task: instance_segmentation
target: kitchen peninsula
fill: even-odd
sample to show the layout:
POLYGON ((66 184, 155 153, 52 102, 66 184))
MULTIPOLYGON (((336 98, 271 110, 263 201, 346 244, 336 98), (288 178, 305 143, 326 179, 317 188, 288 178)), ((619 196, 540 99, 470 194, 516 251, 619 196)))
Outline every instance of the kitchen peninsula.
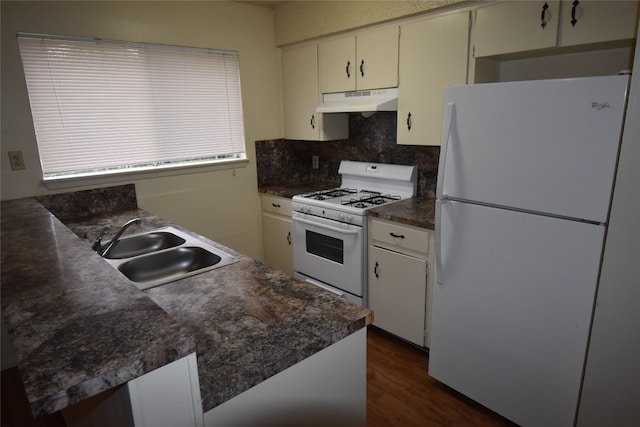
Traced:
MULTIPOLYGON (((137 232, 175 225, 140 209, 96 213, 81 219, 57 218, 33 198, 2 202, 2 312, 10 334, 29 401, 35 417, 50 414, 126 383, 196 351, 204 421, 213 420, 218 409, 249 392, 310 361, 355 335, 364 336, 364 328, 371 320, 371 312, 225 248, 239 258, 237 263, 141 292, 92 250, 89 243, 106 224, 116 228, 133 217, 142 217, 142 224, 137 232)), ((362 403, 364 399, 365 352, 362 348, 362 403)), ((313 384, 299 384, 304 388, 313 388, 313 384)), ((210 244, 221 246, 197 235, 210 244)), ((355 410, 364 413, 364 406, 355 410)))

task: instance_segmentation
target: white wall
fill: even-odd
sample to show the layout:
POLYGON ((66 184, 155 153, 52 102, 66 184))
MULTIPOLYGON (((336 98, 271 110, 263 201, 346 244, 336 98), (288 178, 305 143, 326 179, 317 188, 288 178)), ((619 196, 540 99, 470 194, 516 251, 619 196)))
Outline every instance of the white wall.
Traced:
POLYGON ((277 7, 274 14, 275 24, 276 44, 280 46, 306 40, 363 27, 374 24, 450 6, 458 3, 469 2, 465 0, 431 0, 409 1, 385 0, 357 0, 307 1, 291 1, 277 7))
POLYGON ((0 197, 5 200, 51 193, 42 184, 37 149, 16 37, 16 32, 26 32, 137 41, 236 50, 240 52, 242 88, 245 119, 245 133, 249 165, 237 169, 160 178, 135 180, 139 206, 255 258, 262 258, 254 141, 281 137, 281 109, 280 56, 274 40, 273 13, 271 9, 232 2, 212 1, 185 2, 177 1, 123 1, 101 2, 83 1, 61 2, 2 1, 2 83, 1 154, 0 159, 2 183, 0 197), (22 150, 26 166, 24 171, 10 171, 7 151, 22 150))

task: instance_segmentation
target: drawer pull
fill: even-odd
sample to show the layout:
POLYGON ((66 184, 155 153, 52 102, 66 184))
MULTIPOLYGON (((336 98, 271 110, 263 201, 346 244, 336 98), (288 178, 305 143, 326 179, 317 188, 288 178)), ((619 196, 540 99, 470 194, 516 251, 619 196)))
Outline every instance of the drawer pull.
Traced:
POLYGON ((272 203, 272 206, 275 208, 280 208, 281 206, 280 204, 272 203))
POLYGON ((572 26, 576 26, 575 25, 578 21, 576 18, 576 9, 580 3, 579 0, 576 0, 572 2, 571 17, 572 18, 570 22, 571 22, 572 26))
POLYGON ((392 237, 397 238, 404 239, 405 237, 404 235, 400 234, 396 234, 392 232, 389 233, 392 237))
POLYGON ((549 5, 545 2, 542 8, 540 20, 541 20, 541 26, 544 30, 545 29, 547 25, 546 16, 546 12, 549 7, 549 5))
POLYGON ((379 263, 377 262, 376 261, 374 269, 374 273, 377 279, 378 277, 379 279, 378 266, 379 268, 379 263))
POLYGON ((288 244, 291 245, 292 243, 291 236, 291 232, 288 232, 287 239, 288 244))

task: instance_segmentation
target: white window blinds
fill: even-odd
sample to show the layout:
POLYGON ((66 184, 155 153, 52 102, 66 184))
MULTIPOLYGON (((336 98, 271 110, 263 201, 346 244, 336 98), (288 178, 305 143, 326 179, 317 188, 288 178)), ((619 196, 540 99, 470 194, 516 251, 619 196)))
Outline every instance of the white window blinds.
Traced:
POLYGON ((238 54, 234 52, 156 45, 23 34, 18 37, 44 178, 102 174, 134 169, 145 169, 215 161, 232 158, 246 158, 238 54))

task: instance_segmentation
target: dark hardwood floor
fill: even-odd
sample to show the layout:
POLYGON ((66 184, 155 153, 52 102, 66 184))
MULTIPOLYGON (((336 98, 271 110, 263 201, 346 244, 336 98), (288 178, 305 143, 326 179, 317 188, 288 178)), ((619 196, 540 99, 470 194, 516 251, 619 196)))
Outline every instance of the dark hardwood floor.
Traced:
MULTIPOLYGON (((367 427, 410 427, 441 426, 476 427, 513 426, 513 424, 428 376, 427 372, 428 356, 426 352, 370 325, 368 332, 367 367, 367 427)), ((1 427, 60 427, 65 425, 60 413, 35 421, 31 416, 19 373, 16 367, 2 371, 1 381, 1 427)))
POLYGON ((427 352, 373 326, 369 326, 367 352, 367 427, 401 427, 448 426, 471 427, 516 426, 514 424, 428 376, 428 356, 427 352))

